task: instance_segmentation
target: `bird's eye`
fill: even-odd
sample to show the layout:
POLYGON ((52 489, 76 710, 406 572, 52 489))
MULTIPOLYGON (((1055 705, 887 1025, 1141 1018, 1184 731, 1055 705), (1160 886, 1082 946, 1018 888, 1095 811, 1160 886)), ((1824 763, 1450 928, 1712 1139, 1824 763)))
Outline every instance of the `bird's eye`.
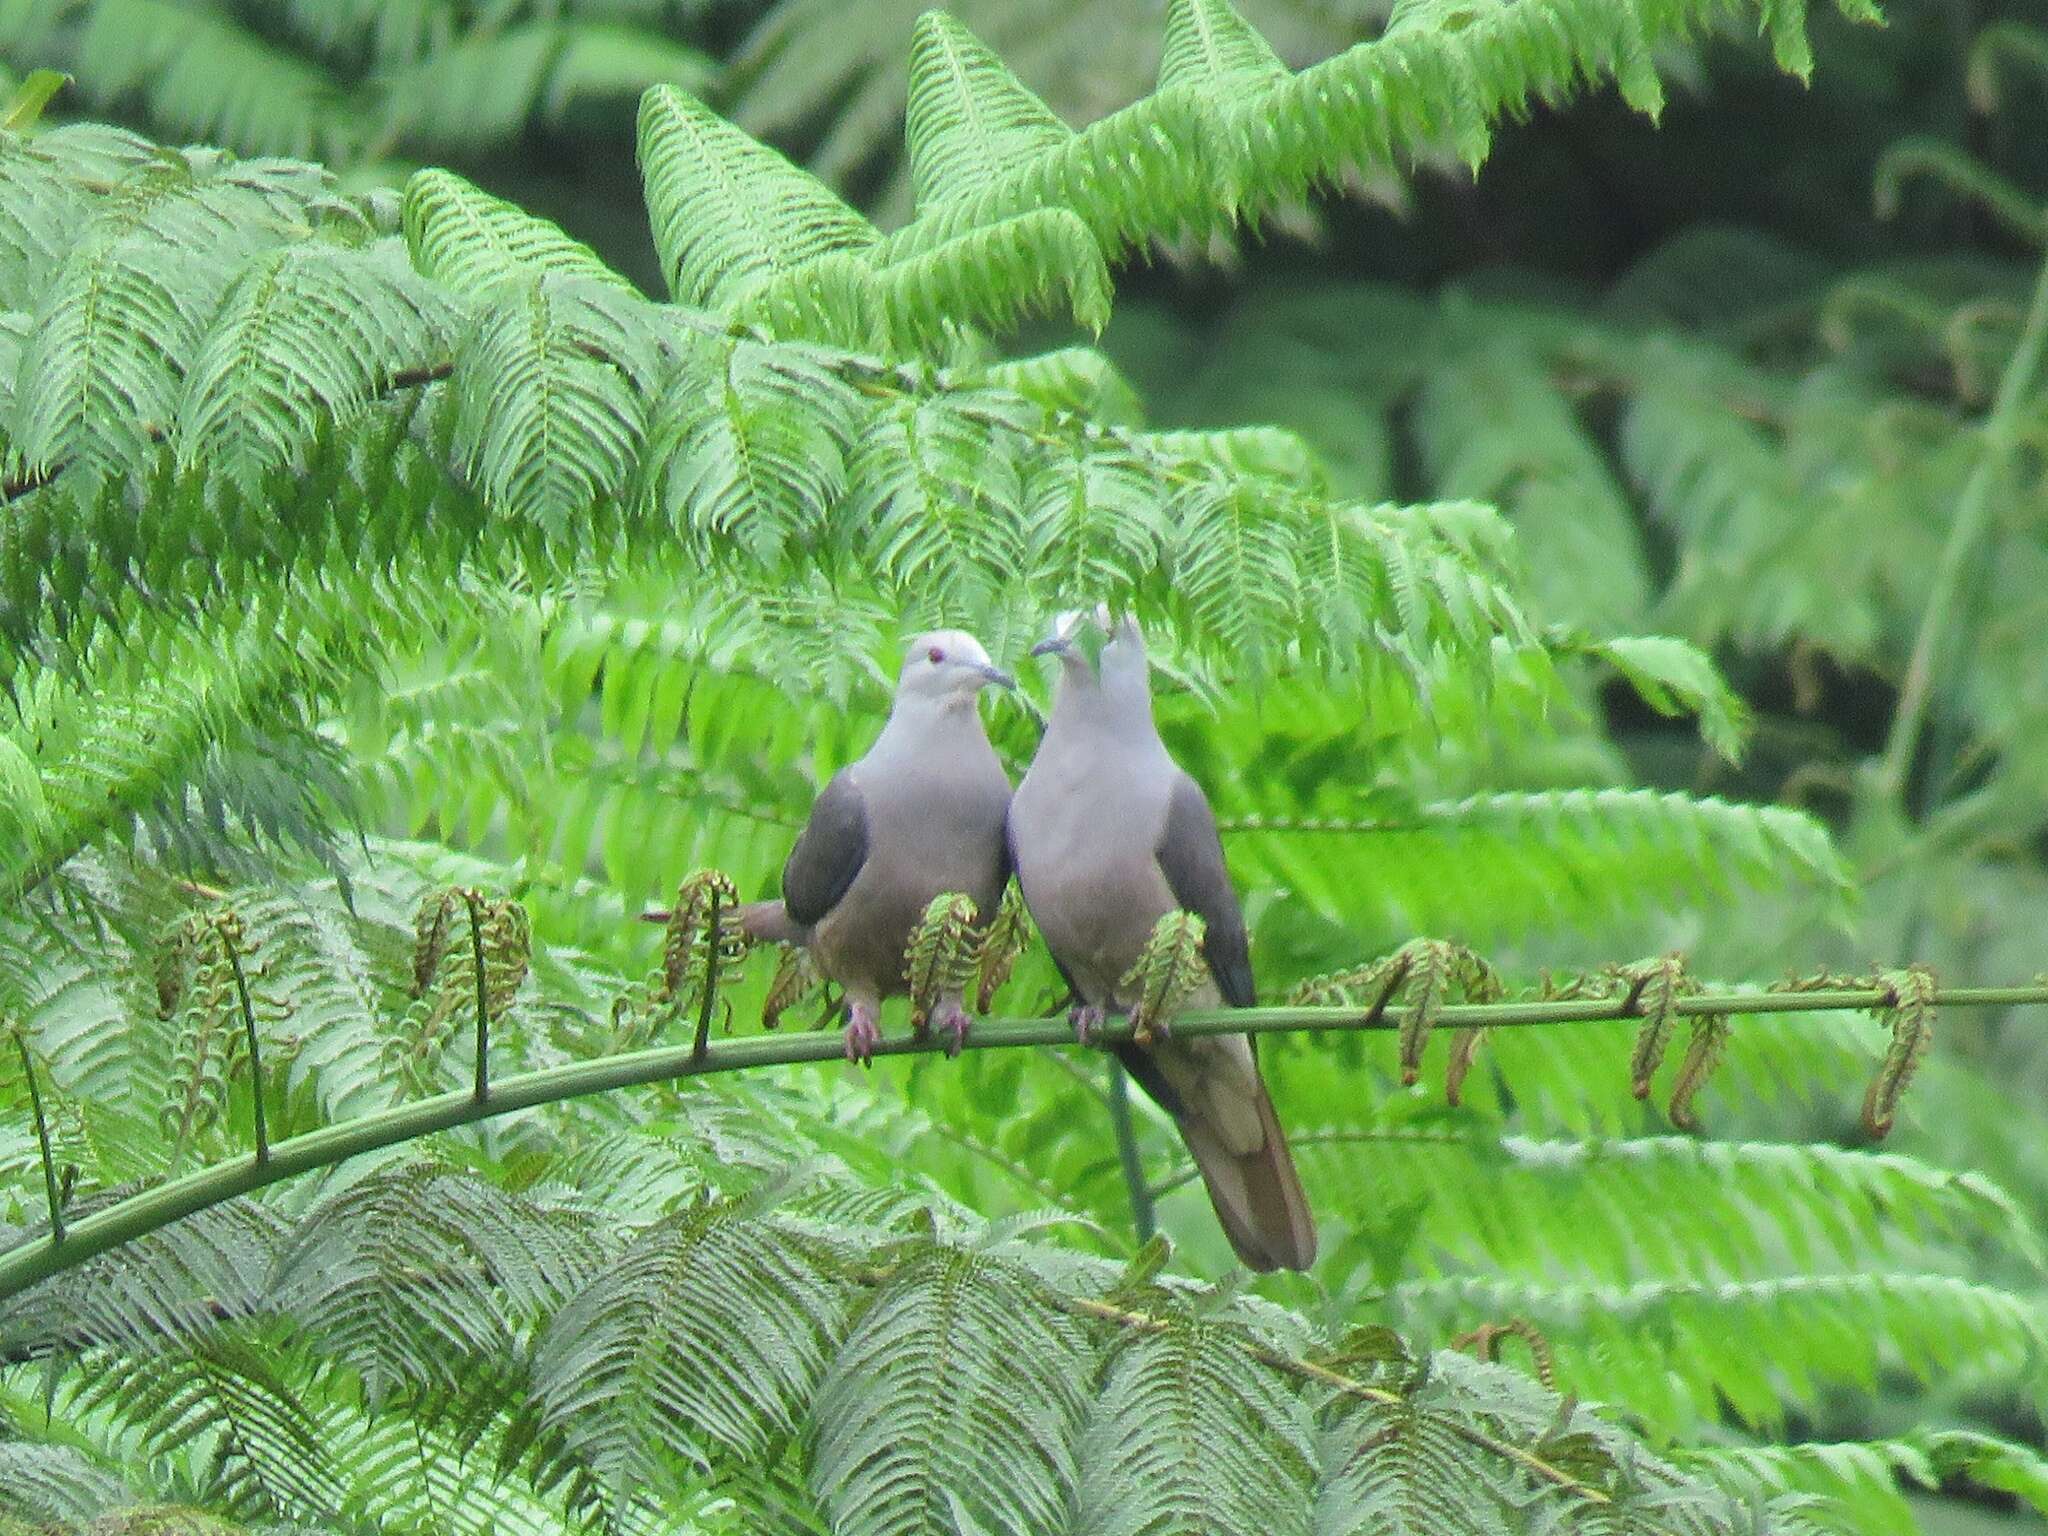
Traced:
POLYGON ((930 663, 937 664, 944 660, 944 651, 940 648, 935 646, 928 649, 927 655, 930 663))

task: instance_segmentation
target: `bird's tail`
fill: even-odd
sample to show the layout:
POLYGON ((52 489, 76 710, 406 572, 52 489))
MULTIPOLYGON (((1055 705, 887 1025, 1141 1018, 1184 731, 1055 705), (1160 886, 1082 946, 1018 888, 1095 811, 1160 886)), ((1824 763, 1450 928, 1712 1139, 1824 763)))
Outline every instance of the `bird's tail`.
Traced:
MULTIPOLYGON (((743 905, 738 912, 738 920, 743 932, 754 942, 769 943, 804 944, 809 932, 794 920, 780 900, 766 900, 743 905)), ((670 909, 644 910, 640 915, 641 921, 657 925, 666 924, 672 915, 670 909)))
POLYGON ((755 942, 769 942, 801 945, 808 939, 808 931, 791 916, 780 899, 743 904, 738 911, 738 919, 743 932, 755 942))
POLYGON ((1261 1083, 1256 1092, 1256 1109, 1265 1130, 1263 1145, 1249 1152, 1233 1152, 1200 1114, 1183 1117, 1178 1122, 1225 1234, 1240 1261, 1253 1270, 1308 1269, 1315 1259, 1317 1241, 1313 1221, 1288 1145, 1268 1093, 1261 1083))
POLYGON ((1239 1259, 1253 1270, 1309 1269, 1318 1247, 1314 1224, 1290 1151, 1247 1037, 1234 1036, 1124 1047, 1117 1052, 1140 1084, 1170 1112, 1187 1143, 1225 1233, 1239 1259))

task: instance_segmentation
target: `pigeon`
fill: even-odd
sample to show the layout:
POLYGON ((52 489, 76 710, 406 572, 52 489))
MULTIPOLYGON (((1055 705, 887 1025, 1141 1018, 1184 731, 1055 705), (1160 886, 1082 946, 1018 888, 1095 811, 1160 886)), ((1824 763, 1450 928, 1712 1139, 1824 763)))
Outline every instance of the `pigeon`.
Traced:
MULTIPOLYGON (((1097 613, 1063 615, 1052 636, 1031 653, 1058 657, 1061 671, 1044 739, 1009 805, 1009 850, 1027 908, 1078 1003, 1070 1015, 1084 1044, 1109 1011, 1128 1006, 1119 989, 1162 916, 1179 908, 1203 918, 1209 981, 1192 999, 1195 1006, 1254 1006, 1255 990, 1245 926, 1206 795, 1170 756, 1154 724, 1146 649, 1136 623, 1097 613)), ((1238 1259, 1255 1270, 1308 1269, 1317 1247, 1311 1215, 1248 1035, 1175 1039, 1168 1035, 1147 1046, 1119 1043, 1115 1051, 1135 1080, 1176 1120, 1238 1259)))
MULTIPOLYGON (((743 905, 737 919, 750 938, 803 946, 821 975, 842 987, 848 1006, 844 1052, 850 1061, 867 1064, 880 1040, 879 1004, 906 991, 906 949, 930 902, 941 893, 963 892, 974 901, 980 926, 993 920, 1011 873, 1004 832, 1011 783, 984 730, 975 700, 985 685, 1015 686, 974 637, 957 629, 920 634, 907 648, 888 722, 865 756, 838 772, 819 795, 784 867, 780 899, 743 905)), ((940 997, 931 1020, 956 1054, 970 1029, 961 996, 940 997)))

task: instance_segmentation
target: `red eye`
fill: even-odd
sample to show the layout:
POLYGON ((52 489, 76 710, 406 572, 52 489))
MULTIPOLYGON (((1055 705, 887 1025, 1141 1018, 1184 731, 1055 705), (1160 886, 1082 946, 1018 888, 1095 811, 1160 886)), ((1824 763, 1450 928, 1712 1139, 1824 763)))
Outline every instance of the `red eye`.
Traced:
POLYGON ((930 662, 936 664, 944 660, 944 651, 940 648, 935 646, 928 649, 927 655, 930 662))

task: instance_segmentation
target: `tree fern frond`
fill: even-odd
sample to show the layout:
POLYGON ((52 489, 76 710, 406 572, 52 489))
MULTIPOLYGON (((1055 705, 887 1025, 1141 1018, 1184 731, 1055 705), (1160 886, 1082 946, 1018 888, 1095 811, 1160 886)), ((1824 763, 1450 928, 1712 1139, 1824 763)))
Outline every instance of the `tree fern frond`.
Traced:
POLYGON ((1107 356, 1091 348, 1074 347, 989 365, 985 375, 990 385, 1011 391, 1047 411, 1082 416, 1107 426, 1141 426, 1144 411, 1135 391, 1107 356))
POLYGON ((132 1503, 132 1495, 115 1475, 93 1464, 84 1454, 72 1446, 0 1437, 0 1513, 42 1526, 89 1522, 104 1511, 132 1503))
MULTIPOLYGON (((1365 1234, 1390 1211, 1416 1203, 1426 1226, 1401 1258, 1414 1274, 1437 1276, 1540 1273, 1624 1286, 1660 1275, 1683 1275, 1714 1283, 1771 1273, 1780 1262, 1821 1273, 1860 1266, 1884 1270, 1911 1263, 1952 1240, 1987 1243, 2024 1261, 2032 1257, 2032 1238, 2002 1190, 1948 1190, 1942 1172, 1911 1159, 1757 1142, 1702 1142, 1680 1137, 1609 1138, 1572 1142, 1403 1123, 1323 1134, 1309 1121, 1294 1133, 1302 1162, 1328 1191, 1327 1212, 1365 1234), (1664 1223, 1654 1213, 1681 1199, 1697 1219, 1664 1223), (1373 1169, 1375 1194, 1350 1196, 1366 1168, 1373 1169)), ((1276 1080, 1291 1087, 1297 1073, 1284 1067, 1276 1080)))
POLYGON ((161 1456, 194 1442, 204 1447, 204 1474, 211 1497, 244 1516, 284 1517, 334 1508, 344 1488, 315 1418, 293 1386, 284 1349, 241 1332, 218 1331, 187 1350, 140 1354, 101 1352, 72 1387, 70 1408, 85 1415, 117 1408, 149 1451, 161 1456))
POLYGON ((1632 685, 1638 697, 1662 715, 1695 717, 1707 743, 1729 761, 1739 762, 1750 722, 1749 708, 1705 654, 1687 642, 1666 636, 1618 636, 1586 645, 1583 653, 1608 662, 1632 685))
POLYGON ((1248 860, 1271 867, 1304 898, 1357 921, 1366 913, 1383 932, 1480 934, 1521 932, 1618 910, 1614 902, 1682 904, 1744 885, 1805 890, 1842 910, 1851 888, 1841 857, 1817 822, 1799 812, 1642 790, 1594 789, 1498 794, 1420 805, 1407 817, 1357 821, 1225 816, 1225 831, 1248 860), (1336 885, 1307 862, 1305 837, 1356 834, 1373 850, 1372 886, 1336 885), (1484 888, 1443 881, 1443 870, 1485 871, 1484 888), (1511 860, 1498 855, 1509 841, 1516 850, 1511 860))
POLYGON ((651 86, 665 82, 690 90, 703 89, 713 67, 701 51, 647 30, 578 19, 532 21, 496 29, 480 28, 420 55, 379 82, 385 102, 384 134, 405 144, 459 151, 515 135, 535 118, 562 123, 575 105, 593 98, 634 99, 651 86))
POLYGON ((1174 537, 1169 554, 1175 595, 1254 676, 1265 672, 1301 626, 1298 616, 1306 595, 1299 582, 1295 554, 1300 532, 1249 480, 1230 481, 1208 476, 1181 491, 1166 513, 1174 537))
MULTIPOLYGON (((348 1484, 348 1492, 323 1530, 350 1517, 396 1528, 429 1528, 459 1536, 569 1536, 579 1528, 580 1509, 568 1509, 554 1488, 539 1486, 546 1473, 538 1470, 533 1480, 506 1472, 520 1450, 507 1420, 465 1401, 460 1416, 419 1417, 399 1411, 367 1416, 340 1405, 322 1416, 321 1432, 348 1484)), ((489 1401, 489 1390, 478 1371, 468 1384, 470 1395, 489 1401)))
POLYGON ((1414 421, 1438 496, 1493 501, 1513 523, 1535 610, 1608 633, 1632 629, 1642 622, 1649 604, 1650 571, 1632 510, 1604 459, 1530 347, 1510 340, 1485 346, 1429 370, 1414 421))
POLYGON ((700 1469, 733 1457, 757 1458, 796 1428, 847 1325, 848 1297, 822 1252, 775 1210, 771 1191, 690 1206, 644 1231, 558 1314, 535 1350, 533 1376, 542 1427, 560 1435, 615 1500, 667 1482, 667 1455, 700 1469))
POLYGON ((920 210, 994 182, 1019 160, 1032 158, 1072 138, 1072 130, 1014 76, 1001 60, 947 12, 932 10, 920 16, 911 37, 906 138, 915 203, 920 210))
POLYGON ((357 1372, 373 1409, 401 1390, 449 1391, 462 1386, 460 1362, 501 1356, 512 1348, 520 1327, 548 1314, 596 1276, 600 1257, 588 1219, 538 1206, 478 1179, 422 1163, 362 1179, 312 1212, 278 1258, 271 1296, 332 1360, 357 1372))
POLYGON ((394 923, 380 926, 370 914, 375 891, 351 881, 355 913, 336 912, 328 891, 292 892, 253 889, 230 892, 226 901, 247 925, 262 955, 258 986, 282 1013, 272 1051, 283 1057, 282 1072, 288 1090, 309 1092, 320 1114, 331 1121, 385 1106, 391 1090, 372 1027, 393 1005, 388 965, 402 931, 394 923))
POLYGON ((876 290, 899 348, 936 333, 940 327, 981 323, 1010 330, 1023 315, 1049 310, 1063 301, 1075 323, 1099 335, 1111 315, 1111 280, 1104 256, 1084 222, 1066 209, 1043 209, 986 224, 876 269, 876 290))
POLYGON ((312 240, 280 247, 251 261, 226 294, 185 377, 178 433, 180 466, 216 465, 255 495, 266 474, 290 463, 326 423, 345 419, 364 407, 391 376, 393 359, 412 357, 427 366, 441 357, 449 319, 447 302, 416 279, 401 247, 388 239, 359 250, 312 240))
POLYGON ((447 171, 423 170, 407 182, 402 209, 406 243, 419 273, 465 295, 478 295, 509 276, 551 271, 595 283, 631 288, 586 246, 567 237, 559 228, 479 189, 447 171))
POLYGON ((2001 1383, 2027 1384, 2036 1374, 2043 1333, 2033 1304, 2019 1295, 1947 1276, 1892 1272, 1705 1282, 1659 1281, 1623 1288, 1536 1287, 1520 1282, 1472 1278, 1424 1282, 1395 1288, 1392 1313, 1403 1326, 1440 1340, 1486 1319, 1523 1316, 1560 1347, 1560 1382, 1591 1398, 1625 1402, 1670 1433, 1687 1435, 1728 1405, 1751 1428, 1781 1430, 1788 1412, 1814 1409, 1830 1389, 1875 1390, 1881 1370, 1935 1373, 1980 1388, 2001 1383), (1780 1341, 1766 1356, 1735 1342, 1759 1337, 1780 1341))
POLYGON ((1061 1525, 1075 1474, 1072 1444, 1081 1406, 1076 1384, 1085 1346, 1076 1328, 1007 1259, 938 1248, 911 1256, 862 1315, 825 1376, 808 1422, 810 1485, 835 1529, 860 1534, 954 1529, 950 1496, 979 1526, 1051 1530, 1061 1525), (996 1442, 1006 1447, 1001 1457, 979 1457, 973 1448, 996 1442))
POLYGON ((1741 1494, 1755 1497, 1791 1494, 1819 1495, 1829 1502, 1830 1528, 1884 1536, 1919 1536, 1922 1526, 1900 1491, 1900 1482, 1930 1490, 1956 1478, 2012 1494, 2038 1513, 2048 1512, 2048 1470, 2035 1450, 1991 1435, 1929 1427, 1898 1438, 1828 1443, 1801 1440, 1787 1444, 1689 1449, 1680 1456, 1684 1465, 1741 1494))
POLYGON ((59 274, 63 257, 101 201, 87 183, 98 178, 116 179, 150 156, 152 147, 139 137, 104 125, 81 124, 57 127, 32 139, 8 136, 0 153, 0 297, 10 309, 35 310, 45 289, 59 274))
POLYGON ((1162 90, 1182 86, 1213 91, 1225 86, 1266 86, 1284 77, 1288 71, 1270 43, 1225 0, 1171 0, 1167 7, 1158 83, 1162 90))
POLYGON ((219 745, 239 739, 255 717, 267 711, 279 721, 334 679, 331 670, 347 652, 332 609, 265 605, 252 597, 250 610, 218 625, 139 626, 130 641, 131 671, 107 668, 89 681, 96 685, 93 711, 77 712, 75 693, 60 690, 46 673, 35 705, 42 733, 36 758, 50 815, 41 839, 17 845, 0 858, 0 889, 18 900, 85 847, 127 832, 165 800, 182 807, 188 788, 200 780, 219 745))
POLYGON ((220 13, 167 0, 95 0, 78 40, 75 69, 86 90, 103 107, 139 89, 146 95, 151 116, 173 132, 203 141, 236 145, 243 153, 305 157, 342 151, 348 136, 341 97, 326 73, 295 55, 273 48, 220 13))
POLYGON ((846 486, 845 453, 857 429, 860 405, 854 390, 819 354, 747 341, 706 341, 689 354, 655 408, 648 436, 656 505, 672 526, 700 540, 715 536, 767 566, 777 565, 790 544, 819 534, 846 486))
POLYGON ((1076 602, 1136 585, 1156 566, 1162 526, 1153 486, 1137 460, 1078 451, 1041 460, 1025 483, 1024 524, 1027 554, 1034 572, 1047 589, 1066 593, 1076 602))
POLYGON ((851 492, 839 515, 851 530, 858 530, 868 565, 884 585, 905 593, 941 592, 948 616, 977 616, 999 605, 1001 594, 1021 564, 1022 551, 1013 543, 1022 491, 1018 444, 1009 433, 992 432, 973 395, 922 402, 899 401, 872 416, 848 463, 851 492))
POLYGON ((0 1308, 0 1357, 25 1360, 42 1355, 74 1356, 97 1349, 147 1355, 199 1346, 222 1320, 248 1316, 267 1294, 271 1269, 287 1232, 282 1217, 254 1202, 238 1201, 219 1206, 29 1291, 0 1308))
POLYGON ((1256 1361, 1237 1329, 1183 1315, 1157 1331, 1137 1332, 1112 1344, 1102 1367, 1103 1384, 1082 1434, 1077 1499, 1079 1529, 1129 1536, 1160 1530, 1197 1528, 1240 1536, 1302 1530, 1314 1459, 1307 1407, 1283 1379, 1256 1361))
POLYGON ((651 223, 672 293, 680 303, 728 310, 760 283, 829 253, 864 250, 877 239, 869 223, 821 184, 675 87, 655 86, 642 101, 639 124, 639 154, 651 223))
POLYGON ((233 269, 221 257, 252 252, 281 238, 280 210, 263 185, 181 158, 151 163, 123 180, 70 249, 37 312, 34 334, 21 362, 9 435, 30 465, 48 470, 74 459, 95 470, 138 469, 176 415, 182 372, 188 368, 233 269))
POLYGON ((644 306, 607 285, 556 272, 542 272, 496 287, 457 348, 453 381, 458 396, 456 440, 485 495, 507 510, 531 519, 550 535, 561 535, 598 500, 617 496, 640 459, 647 405, 662 371, 661 342, 644 306))

